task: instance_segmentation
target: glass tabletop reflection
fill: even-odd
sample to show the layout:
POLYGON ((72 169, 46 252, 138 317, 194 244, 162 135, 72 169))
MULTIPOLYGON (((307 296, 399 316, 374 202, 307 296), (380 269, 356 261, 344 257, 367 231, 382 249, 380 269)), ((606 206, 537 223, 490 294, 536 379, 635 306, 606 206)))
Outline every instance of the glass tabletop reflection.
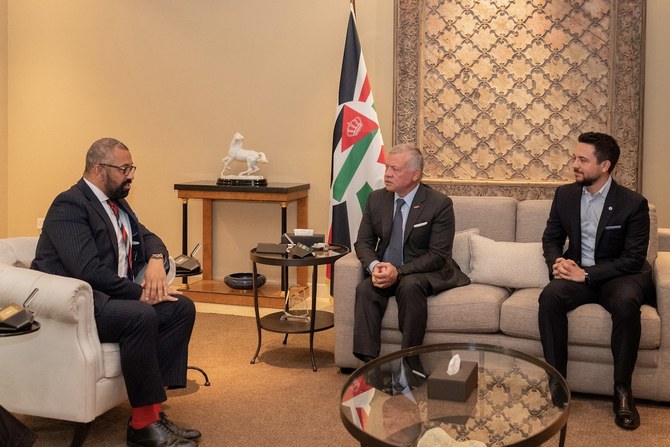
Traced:
POLYGON ((563 443, 569 411, 570 392, 566 382, 558 372, 542 360, 518 351, 484 344, 441 344, 411 348, 381 357, 359 368, 349 378, 342 389, 340 411, 341 419, 348 431, 365 446, 400 446, 449 445, 450 440, 461 442, 467 441, 466 446, 525 446, 538 445, 562 430, 561 439, 563 443), (460 360, 460 372, 447 371, 457 353, 460 360))

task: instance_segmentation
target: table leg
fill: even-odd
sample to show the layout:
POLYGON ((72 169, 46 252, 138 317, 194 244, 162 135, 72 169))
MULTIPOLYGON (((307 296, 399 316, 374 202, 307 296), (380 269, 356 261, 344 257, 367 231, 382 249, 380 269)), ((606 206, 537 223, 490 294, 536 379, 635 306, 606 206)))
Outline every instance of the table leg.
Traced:
POLYGON ((203 199, 202 209, 203 241, 202 245, 203 253, 203 261, 202 265, 203 277, 204 280, 213 280, 212 267, 212 261, 213 249, 212 244, 213 236, 212 213, 212 207, 213 199, 203 199))
MULTIPOLYGON (((258 343, 256 351, 250 363, 253 364, 255 363, 259 354, 261 346, 261 334, 262 330, 261 325, 259 309, 258 292, 258 288, 256 284, 256 281, 252 281, 253 285, 254 305, 255 314, 257 326, 258 336, 258 343)), ((257 266, 256 262, 252 262, 253 267, 253 274, 252 278, 256 278, 257 274, 257 266)))
POLYGON ((191 365, 187 366, 187 369, 190 369, 198 371, 202 374, 205 380, 204 386, 210 386, 211 384, 208 377, 207 373, 202 369, 196 366, 189 366, 191 365))
MULTIPOLYGON (((297 199, 296 203, 297 209, 297 214, 296 218, 297 222, 297 228, 309 228, 308 223, 308 201, 307 197, 297 199)), ((306 285, 308 276, 308 267, 298 267, 297 270, 297 283, 300 285, 306 285)))
POLYGON ((315 362, 313 345, 316 314, 317 289, 318 271, 318 266, 314 264, 313 269, 311 288, 312 296, 312 303, 310 323, 310 354, 313 367, 313 371, 316 372, 317 368, 315 362))
MULTIPOLYGON (((287 288, 283 289, 285 302, 283 308, 284 312, 289 312, 289 300, 290 288, 288 285, 288 267, 282 267, 282 282, 284 279, 284 275, 286 275, 286 282, 282 284, 282 288, 285 283, 287 288)), ((289 333, 285 333, 285 336, 282 344, 286 345, 289 333)))
POLYGON ((567 422, 566 425, 561 429, 559 441, 559 447, 564 447, 565 443, 566 436, 567 432, 567 422))
MULTIPOLYGON (((185 255, 188 249, 188 199, 182 199, 182 253, 185 255)), ((188 280, 188 276, 182 276, 182 284, 178 290, 189 290, 188 280)))
MULTIPOLYGON (((281 202, 281 235, 283 236, 287 231, 287 202, 281 202)), ((289 288, 288 281, 288 267, 281 267, 281 288, 286 294, 289 288)))

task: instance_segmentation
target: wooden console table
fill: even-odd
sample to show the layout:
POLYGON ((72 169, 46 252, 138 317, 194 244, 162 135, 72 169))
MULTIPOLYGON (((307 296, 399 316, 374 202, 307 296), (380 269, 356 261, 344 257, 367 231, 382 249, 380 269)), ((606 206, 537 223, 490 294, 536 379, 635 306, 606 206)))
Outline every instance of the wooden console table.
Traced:
MULTIPOLYGON (((275 203, 281 205, 281 233, 277 233, 277 241, 287 230, 287 205, 295 201, 297 205, 297 228, 308 228, 308 196, 309 184, 293 183, 270 183, 264 187, 248 186, 219 186, 213 181, 197 181, 173 185, 182 201, 182 253, 188 254, 188 199, 199 199, 203 201, 202 214, 203 235, 202 240, 202 280, 188 285, 188 278, 182 277, 183 288, 187 288, 189 297, 195 301, 212 303, 246 305, 253 306, 253 291, 231 289, 222 281, 214 281, 212 273, 212 251, 213 247, 212 208, 213 201, 225 201, 275 203)), ((283 288, 286 275, 282 275, 282 282, 280 286, 267 284, 260 289, 259 302, 261 307, 283 308, 284 302, 283 288)), ((298 283, 307 284, 307 271, 301 267, 298 271, 298 283)), ((239 257, 243 257, 248 253, 242 252, 239 257)))

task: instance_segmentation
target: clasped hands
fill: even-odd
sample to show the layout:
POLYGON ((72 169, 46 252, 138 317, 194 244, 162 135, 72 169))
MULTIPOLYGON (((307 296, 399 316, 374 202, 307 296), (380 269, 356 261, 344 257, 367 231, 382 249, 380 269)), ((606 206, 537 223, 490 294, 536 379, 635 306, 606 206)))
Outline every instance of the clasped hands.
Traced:
POLYGON ((374 266, 371 275, 372 283, 375 287, 380 288, 387 288, 391 286, 396 283, 398 275, 397 269, 394 265, 387 262, 380 262, 374 266))
POLYGON ((572 260, 558 257, 552 267, 552 273, 554 278, 577 282, 584 283, 585 281, 585 271, 577 263, 572 260))
POLYGON ((169 294, 178 292, 173 288, 169 288, 166 273, 164 269, 163 261, 159 259, 150 259, 146 268, 145 275, 141 284, 143 289, 140 301, 153 305, 166 301, 176 301, 179 299, 169 294))

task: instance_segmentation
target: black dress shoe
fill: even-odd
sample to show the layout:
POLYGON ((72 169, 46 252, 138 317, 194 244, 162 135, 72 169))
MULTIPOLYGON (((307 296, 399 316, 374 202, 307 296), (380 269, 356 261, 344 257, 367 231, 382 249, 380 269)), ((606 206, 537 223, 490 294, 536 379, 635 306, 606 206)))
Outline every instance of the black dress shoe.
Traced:
POLYGON ((376 367, 366 373, 365 379, 367 384, 379 390, 385 390, 387 384, 386 375, 381 371, 379 367, 376 367))
POLYGON ((567 402, 567 395, 564 388, 557 379, 553 377, 549 377, 548 382, 548 388, 551 396, 552 404, 559 408, 563 408, 567 402))
POLYGON ((615 422, 618 426, 629 430, 633 430, 638 428, 640 424, 640 417, 635 405, 631 388, 628 386, 620 384, 615 384, 614 388, 613 405, 613 410, 615 414, 615 422))
POLYGON ((196 447, 197 443, 192 440, 186 439, 175 434, 162 420, 159 420, 141 429, 135 429, 129 424, 127 430, 127 445, 130 447, 196 447))
POLYGON ((172 432, 181 437, 187 439, 197 439, 201 437, 201 433, 197 430, 178 426, 174 423, 168 419, 164 412, 160 412, 160 419, 172 432))

